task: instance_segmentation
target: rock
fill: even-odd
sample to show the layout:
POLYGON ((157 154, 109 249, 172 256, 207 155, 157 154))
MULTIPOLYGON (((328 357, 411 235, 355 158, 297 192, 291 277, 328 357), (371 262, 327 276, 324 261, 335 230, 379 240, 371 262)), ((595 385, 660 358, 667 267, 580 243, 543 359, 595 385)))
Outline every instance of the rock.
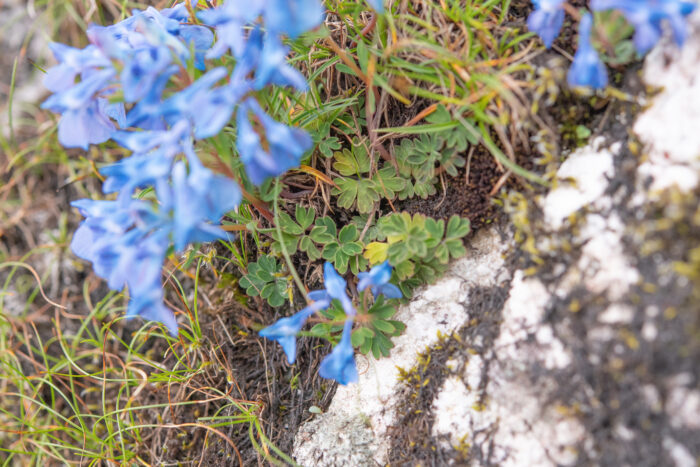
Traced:
MULTIPOLYGON (((694 465, 700 454, 700 400, 697 343, 684 342, 698 328, 697 291, 687 278, 674 269, 697 244, 678 236, 693 214, 679 211, 662 196, 678 200, 697 187, 700 175, 700 80, 700 14, 693 15, 694 30, 682 51, 665 41, 648 56, 643 75, 648 84, 666 87, 637 119, 633 127, 643 145, 641 162, 630 149, 634 142, 621 135, 618 140, 599 138, 570 155, 557 172, 557 187, 533 203, 541 218, 525 251, 538 260, 527 268, 502 257, 515 251, 513 237, 492 227, 482 231, 473 239, 468 256, 456 262, 438 283, 421 289, 397 317, 408 325, 405 334, 397 339, 391 358, 359 363, 364 370, 357 385, 339 388, 328 410, 300 428, 293 453, 299 464, 317 466, 398 464, 418 458, 418 451, 436 464, 527 466, 583 465, 694 465), (397 368, 420 368, 415 381, 401 381, 397 368), (673 215, 659 223, 665 208, 673 215), (445 342, 437 334, 455 336, 445 342)), ((684 206, 696 207, 692 195, 684 206)), ((617 123, 633 120, 624 114, 617 123)))
POLYGON ((400 307, 395 318, 407 324, 405 333, 394 340, 395 345, 389 358, 376 360, 358 356, 360 379, 357 384, 339 387, 328 410, 300 428, 295 441, 294 456, 299 464, 319 466, 352 465, 371 465, 386 463, 389 446, 387 431, 395 422, 400 384, 398 366, 409 368, 416 363, 418 353, 436 344, 439 334, 450 334, 469 320, 468 289, 478 286, 489 287, 507 279, 502 253, 507 245, 492 228, 477 235, 467 256, 455 262, 447 273, 435 284, 416 291, 410 304, 400 307), (355 445, 347 440, 358 440, 359 444, 355 445))

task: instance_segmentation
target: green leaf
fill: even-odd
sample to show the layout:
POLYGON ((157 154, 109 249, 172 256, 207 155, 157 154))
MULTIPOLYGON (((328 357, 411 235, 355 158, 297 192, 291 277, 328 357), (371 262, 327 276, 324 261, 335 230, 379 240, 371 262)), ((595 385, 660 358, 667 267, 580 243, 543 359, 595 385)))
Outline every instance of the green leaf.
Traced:
POLYGON ((437 192, 435 187, 436 179, 432 178, 425 179, 415 180, 414 187, 415 195, 423 199, 427 199, 429 197, 433 195, 437 192))
POLYGON ((368 179, 359 179, 357 187, 357 209, 359 213, 364 214, 371 212, 374 204, 380 200, 380 196, 375 190, 373 181, 368 179))
POLYGON ((281 265, 278 264, 275 258, 268 256, 261 256, 257 262, 250 263, 248 266, 248 274, 244 275, 239 282, 240 286, 246 289, 246 294, 251 297, 260 296, 268 301, 269 304, 274 307, 281 306, 286 300, 288 283, 287 278, 281 274, 281 265))
POLYGON ((358 347, 362 345, 366 339, 371 339, 375 336, 375 332, 371 329, 367 327, 360 327, 352 331, 351 339, 353 347, 358 347))
POLYGON ((257 262, 257 264, 261 269, 273 274, 277 273, 281 271, 281 267, 273 257, 267 256, 262 256, 257 262))
POLYGON ((395 328, 389 322, 379 319, 377 320, 372 321, 372 325, 378 330, 386 334, 392 334, 395 332, 395 328))
POLYGON ((379 221, 379 226, 382 234, 388 237, 390 236, 404 238, 406 237, 411 224, 411 218, 410 214, 404 212, 404 213, 390 215, 383 218, 379 221))
POLYGON ((466 250, 464 247, 461 239, 446 239, 444 244, 448 250, 451 257, 454 258, 458 258, 466 255, 466 250))
POLYGON ((362 40, 358 40, 356 51, 359 63, 361 70, 365 73, 367 73, 367 68, 369 57, 369 52, 366 46, 362 40))
POLYGON ((442 244, 438 245, 434 253, 435 258, 439 261, 444 264, 448 263, 449 259, 449 250, 445 243, 440 243, 442 244))
POLYGON ((337 137, 333 136, 329 136, 322 139, 318 144, 318 148, 324 157, 329 158, 333 156, 334 151, 338 151, 342 147, 337 137))
POLYGON ((395 331, 393 335, 399 335, 405 331, 406 327, 406 325, 402 322, 395 320, 387 320, 395 329, 395 331))
POLYGON ((375 183, 375 191, 382 196, 388 199, 394 199, 397 193, 404 189, 406 182, 403 178, 397 176, 394 169, 391 167, 386 167, 377 171, 374 175, 373 180, 375 183))
POLYGON ((346 256, 351 257, 362 253, 363 247, 361 243, 357 242, 349 242, 341 246, 341 250, 346 256))
POLYGON ((271 249, 273 253, 282 253, 281 242, 282 241, 284 242, 287 252, 291 255, 296 253, 299 239, 299 235, 295 235, 287 233, 282 232, 282 238, 280 239, 276 231, 272 231, 272 236, 276 241, 272 244, 271 249))
POLYGON ((349 264, 349 257, 340 250, 337 250, 335 256, 333 263, 339 274, 346 274, 349 264))
POLYGON ((381 358, 382 354, 382 350, 377 339, 373 339, 371 342, 371 346, 372 352, 374 358, 377 359, 381 358))
POLYGON ((363 334, 359 333, 359 328, 358 330, 354 330, 351 335, 351 343, 352 347, 356 348, 363 344, 365 340, 365 336, 363 334))
POLYGON ((454 214, 449 220, 447 226, 446 234, 446 238, 461 238, 467 235, 470 231, 470 222, 468 219, 464 219, 454 214))
POLYGON ((370 171, 370 159, 364 144, 360 143, 356 138, 353 142, 353 150, 345 149, 341 152, 334 153, 334 167, 342 176, 359 176, 370 171))
POLYGON ((412 254, 422 258, 426 256, 428 248, 427 244, 428 238, 428 234, 424 228, 420 226, 413 226, 410 230, 407 238, 405 242, 408 248, 412 254))
POLYGON ((391 264, 399 264, 411 258, 412 254, 407 245, 403 242, 400 242, 389 245, 387 252, 387 256, 391 264))
POLYGON ((407 260, 396 264, 394 271, 398 278, 398 279, 402 281, 414 275, 415 270, 415 266, 413 262, 409 260, 407 260))
POLYGON ((365 355, 371 350, 372 346, 372 339, 365 339, 363 343, 361 345, 359 349, 360 352, 365 355))
POLYGON ((331 325, 328 323, 317 323, 311 328, 309 332, 318 337, 326 338, 330 335, 331 325))
POLYGON ((426 121, 430 123, 445 123, 453 121, 452 117, 448 110, 441 104, 439 104, 434 112, 425 118, 426 121))
POLYGON ((298 223, 303 230, 304 231, 310 227, 313 222, 315 218, 315 211, 311 208, 305 208, 297 205, 295 212, 295 216, 298 223))
POLYGON ((339 206, 345 209, 351 209, 356 202, 358 190, 358 180, 348 178, 346 179, 335 178, 334 181, 338 188, 334 188, 331 192, 335 195, 339 195, 337 202, 339 206))
POLYGON ((335 241, 325 245, 323 249, 322 254, 323 259, 330 261, 334 261, 336 257, 336 254, 340 248, 340 245, 335 241))
POLYGON ((315 225, 310 234, 311 239, 315 242, 321 244, 326 244, 330 242, 335 241, 337 232, 335 222, 328 216, 317 219, 315 225))
POLYGON ((441 219, 437 221, 431 218, 427 218, 424 225, 425 226, 425 230, 428 235, 426 242, 426 246, 429 248, 435 247, 440 241, 443 237, 445 229, 445 225, 443 220, 441 219))
POLYGON ((315 245, 311 238, 309 236, 305 236, 300 239, 299 248, 306 253, 311 261, 315 261, 321 257, 321 253, 319 249, 315 245))
POLYGON ((367 227, 365 234, 362 240, 366 243, 372 241, 376 239, 378 234, 378 228, 376 222, 372 222, 367 226, 368 222, 368 215, 357 215, 352 217, 351 223, 357 227, 358 231, 362 231, 367 227))
POLYGON ((352 272, 356 277, 361 271, 365 271, 368 267, 368 263, 367 259, 362 256, 356 255, 350 258, 349 265, 352 272))
POLYGON ((338 240, 342 243, 354 242, 359 237, 359 233, 356 226, 352 224, 348 224, 341 229, 338 235, 338 240))
POLYGON ((384 296, 380 295, 375 302, 370 308, 367 312, 375 319, 387 319, 391 317, 396 313, 396 309, 394 305, 386 302, 384 296))
POLYGON ((281 230, 286 233, 293 235, 299 235, 303 233, 304 229, 292 219, 290 215, 283 211, 278 214, 278 222, 279 220, 281 230))

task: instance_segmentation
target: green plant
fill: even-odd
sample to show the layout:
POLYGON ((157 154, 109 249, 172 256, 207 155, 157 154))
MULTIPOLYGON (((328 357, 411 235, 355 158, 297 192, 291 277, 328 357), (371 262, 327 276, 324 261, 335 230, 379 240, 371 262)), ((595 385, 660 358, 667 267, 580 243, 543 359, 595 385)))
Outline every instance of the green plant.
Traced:
POLYGON ((276 307, 280 306, 288 299, 289 293, 290 282, 288 277, 282 273, 282 267, 272 256, 262 256, 255 262, 248 263, 248 273, 241 278, 239 284, 246 290, 246 294, 251 297, 260 296, 268 301, 271 306, 276 307))
POLYGON ((399 321, 389 319, 394 316, 397 310, 394 304, 395 300, 386 301, 384 297, 380 295, 375 301, 365 314, 361 315, 360 326, 352 333, 352 344, 359 349, 361 353, 368 354, 371 349, 374 358, 388 357, 394 345, 390 338, 400 335, 405 329, 406 325, 399 321))
POLYGON ((316 217, 315 211, 311 208, 307 208, 296 206, 294 218, 284 211, 280 211, 278 215, 279 226, 282 233, 281 237, 275 228, 260 230, 263 232, 270 234, 274 240, 270 250, 277 255, 283 251, 280 242, 284 242, 285 247, 290 255, 296 253, 298 249, 306 252, 310 259, 314 260, 320 258, 320 253, 304 234, 312 225, 316 217))
MULTIPOLYGON (((353 331, 351 337, 352 346, 358 349, 362 354, 367 355, 370 351, 375 358, 388 357, 394 345, 391 339, 399 335, 404 331, 406 326, 402 322, 389 319, 396 314, 396 299, 387 300, 380 294, 366 311, 359 307, 356 321, 358 325, 353 331)), ((310 334, 316 337, 327 339, 335 343, 339 338, 346 315, 338 301, 333 301, 332 305, 320 313, 329 321, 315 324, 310 331, 310 334)), ((360 295, 360 301, 366 306, 369 294, 363 291, 360 295)))
POLYGON ((451 176, 457 176, 458 169, 465 166, 466 160, 462 155, 466 150, 469 144, 478 144, 478 139, 475 135, 456 123, 444 106, 439 105, 434 113, 426 118, 434 132, 423 133, 417 138, 404 138, 396 148, 396 157, 400 175, 406 180, 404 188, 399 191, 399 199, 412 198, 416 196, 424 199, 436 193, 437 176, 441 173, 445 173, 451 176))
POLYGON ((346 148, 341 152, 335 152, 333 167, 339 172, 342 177, 334 178, 333 182, 338 186, 332 190, 332 194, 338 196, 337 202, 339 206, 345 209, 353 209, 362 214, 370 213, 376 204, 381 198, 392 199, 405 187, 405 180, 398 176, 391 166, 384 167, 371 174, 371 160, 368 154, 366 143, 355 139, 351 150, 346 148))
POLYGON ((404 294, 409 297, 412 289, 419 285, 433 282, 445 270, 450 259, 460 257, 467 253, 462 240, 470 231, 470 221, 455 215, 450 218, 446 226, 444 220, 436 220, 420 214, 411 215, 406 212, 389 215, 379 220, 379 237, 387 240, 368 243, 363 256, 373 265, 388 259, 400 281, 399 286, 404 294))

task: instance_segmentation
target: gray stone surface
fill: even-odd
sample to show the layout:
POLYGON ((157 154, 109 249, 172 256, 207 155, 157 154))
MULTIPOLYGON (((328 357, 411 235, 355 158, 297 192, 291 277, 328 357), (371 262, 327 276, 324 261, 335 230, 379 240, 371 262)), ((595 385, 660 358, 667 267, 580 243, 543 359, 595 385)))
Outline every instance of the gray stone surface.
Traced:
MULTIPOLYGON (((700 456, 700 397, 697 362, 691 370, 681 355, 662 355, 666 340, 684 339, 682 324, 673 324, 673 316, 660 320, 661 306, 639 302, 645 280, 676 281, 683 291, 683 279, 672 276, 662 253, 652 274, 638 253, 644 241, 638 232, 654 220, 643 219, 643 207, 657 202, 662 190, 672 187, 686 193, 696 187, 700 178, 700 80, 700 13, 693 16, 693 33, 682 51, 665 41, 648 56, 643 75, 648 84, 666 87, 634 122, 630 122, 643 144, 643 155, 639 160, 627 149, 628 139, 599 138, 569 156, 558 171, 559 185, 536 202, 544 218, 534 245, 544 253, 546 275, 539 276, 505 263, 502 255, 513 246, 492 228, 480 232, 469 247, 469 256, 455 263, 439 283, 421 289, 411 303, 401 308, 398 318, 407 324, 406 334, 397 339, 391 358, 377 361, 360 358, 361 376, 359 384, 339 388, 328 411, 307 423, 298 433, 293 456, 304 466, 383 465, 390 460, 392 428, 403 429, 398 411, 407 392, 404 384, 398 381, 396 367, 412 368, 418 353, 437 343, 437 334, 455 331, 477 316, 470 299, 478 288, 505 285, 509 295, 502 308, 496 342, 466 357, 459 352, 444 363, 448 372, 431 403, 430 434, 442 449, 469 447, 472 465, 543 466, 586 464, 622 465, 620 459, 637 459, 634 465, 669 465, 693 467, 700 456), (657 360, 674 362, 680 368, 651 366, 657 360), (632 414, 619 406, 625 400, 636 406, 632 414), (623 372, 658 372, 628 378, 623 372), (615 187, 631 180, 631 186, 615 187)), ((665 303, 661 288, 649 303, 665 303)))

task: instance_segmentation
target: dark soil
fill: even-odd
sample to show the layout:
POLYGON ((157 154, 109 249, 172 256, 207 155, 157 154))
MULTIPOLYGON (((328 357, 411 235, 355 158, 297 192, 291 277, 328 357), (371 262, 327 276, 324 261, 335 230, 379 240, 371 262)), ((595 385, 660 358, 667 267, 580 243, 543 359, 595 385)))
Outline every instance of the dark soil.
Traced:
MULTIPOLYGON (((329 346, 315 339, 300 339, 297 360, 293 366, 289 365, 280 347, 276 344, 261 338, 247 324, 262 319, 261 313, 231 303, 224 309, 202 315, 202 328, 206 337, 203 347, 209 352, 206 371, 198 374, 185 384, 157 387, 143 393, 138 403, 145 405, 169 400, 171 404, 199 401, 193 406, 176 406, 167 411, 159 410, 140 411, 144 423, 161 424, 190 422, 199 418, 215 415, 235 417, 240 415, 240 411, 230 400, 254 404, 254 411, 262 422, 264 432, 273 444, 285 452, 291 452, 296 427, 312 416, 308 409, 313 405, 325 410, 335 391, 335 385, 319 377, 316 371, 321 359, 329 350, 329 346), (223 391, 227 392, 225 398, 215 396, 223 391), (207 399, 220 399, 204 403, 207 399)), ((219 427, 222 436, 214 436, 204 430, 192 428, 179 428, 177 435, 167 428, 149 429, 142 445, 144 457, 158 463, 217 465, 262 465, 266 463, 262 455, 251 444, 249 424, 243 424, 219 427)))

